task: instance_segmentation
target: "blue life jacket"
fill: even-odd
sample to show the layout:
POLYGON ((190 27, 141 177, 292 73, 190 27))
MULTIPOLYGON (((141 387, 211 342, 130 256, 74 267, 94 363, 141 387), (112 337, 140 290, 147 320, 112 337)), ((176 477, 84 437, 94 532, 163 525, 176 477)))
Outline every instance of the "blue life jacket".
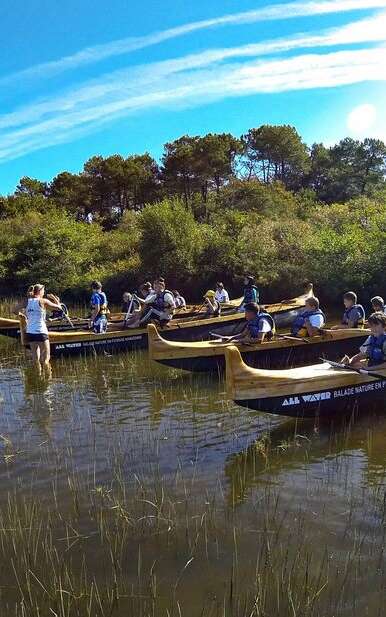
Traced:
POLYGON ((107 298, 105 292, 93 292, 91 299, 91 308, 99 307, 98 313, 94 319, 94 322, 101 319, 106 319, 107 307, 107 298))
POLYGON ((384 350, 384 345, 386 342, 386 334, 381 334, 383 335, 377 336, 371 335, 367 344, 368 348, 367 357, 368 355, 368 364, 372 366, 380 364, 386 362, 386 358, 384 350))
POLYGON ((353 306, 345 310, 342 319, 342 324, 348 325, 347 324, 349 323, 350 319, 350 315, 353 310, 357 310, 360 313, 361 317, 355 322, 354 320, 354 327, 356 327, 364 325, 365 317, 365 311, 363 306, 359 304, 354 304, 353 306))
POLYGON ((165 294, 170 294, 173 298, 173 294, 169 291, 165 289, 164 291, 158 294, 157 295, 154 301, 151 305, 153 307, 157 310, 161 312, 165 310, 166 306, 164 298, 165 298, 165 294))
POLYGON ((311 317, 315 315, 322 315, 325 323, 326 319, 325 315, 321 309, 316 309, 314 310, 306 310, 304 311, 296 317, 292 325, 291 332, 293 336, 297 336, 300 330, 305 327, 305 321, 311 317))
POLYGON ((244 296, 243 303, 245 304, 249 303, 254 302, 258 304, 259 302, 259 292, 258 288, 254 285, 247 285, 244 289, 244 296))
MULTIPOLYGON (((270 323, 271 327, 271 333, 275 333, 275 323, 273 317, 269 313, 263 312, 259 312, 253 320, 247 322, 246 326, 249 334, 252 339, 258 339, 259 333, 260 335, 259 329, 261 320, 265 319, 270 323)), ((270 334, 269 332, 265 334, 270 334)))

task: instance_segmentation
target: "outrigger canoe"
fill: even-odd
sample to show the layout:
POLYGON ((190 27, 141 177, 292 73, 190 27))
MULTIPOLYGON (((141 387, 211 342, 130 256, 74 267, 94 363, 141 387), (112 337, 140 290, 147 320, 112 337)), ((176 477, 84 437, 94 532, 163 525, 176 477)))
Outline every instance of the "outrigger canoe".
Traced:
MULTIPOLYGON (((283 368, 291 366, 301 366, 316 361, 322 356, 327 356, 332 359, 338 359, 346 354, 350 356, 356 353, 359 347, 370 333, 368 330, 353 329, 331 330, 324 329, 321 334, 313 337, 299 338, 283 335, 279 335, 268 341, 261 343, 237 346, 244 361, 252 367, 269 368, 283 368)), ((167 366, 195 372, 222 372, 225 368, 225 351, 231 343, 217 340, 211 341, 190 342, 170 341, 161 336, 154 324, 148 324, 148 330, 149 354, 151 359, 167 366)))
POLYGON ((326 362, 303 367, 284 370, 269 370, 252 368, 244 363, 238 349, 233 346, 226 348, 226 383, 228 397, 241 406, 256 410, 287 416, 302 417, 330 416, 353 410, 357 404, 368 404, 373 401, 386 399, 386 364, 376 368, 377 378, 374 373, 364 374, 342 368, 335 368, 326 362))
MULTIPOLYGON (((305 300, 313 293, 313 285, 309 284, 304 294, 289 300, 283 300, 279 303, 267 305, 266 309, 275 314, 275 319, 277 327, 281 328, 289 326, 302 308, 304 307, 305 300)), ((48 322, 48 330, 55 332, 71 332, 73 333, 87 329, 88 322, 88 318, 73 318, 71 321, 74 327, 66 320, 52 322, 48 322)), ((190 322, 206 319, 204 310, 202 305, 188 305, 185 310, 177 309, 172 324, 189 321, 190 322)), ((0 318, 0 335, 15 338, 20 337, 20 327, 18 319, 0 318)), ((221 319, 232 316, 232 322, 236 323, 243 320, 243 314, 237 312, 237 308, 240 304, 242 299, 238 298, 222 306, 222 312, 221 319)), ((112 331, 120 326, 122 330, 125 314, 121 313, 109 314, 109 329, 112 331)), ((197 338, 188 340, 200 340, 206 337, 201 335, 197 338)), ((144 331, 146 340, 146 348, 147 342, 146 331, 144 331)))
MULTIPOLYGON (((103 334, 95 334, 89 330, 49 331, 49 338, 51 346, 51 352, 53 356, 64 355, 77 355, 89 352, 108 351, 108 352, 148 348, 148 336, 146 327, 129 329, 123 329, 121 325, 115 325, 109 325, 108 332, 103 334)), ((228 335, 237 334, 244 326, 244 315, 240 312, 218 317, 185 319, 173 319, 170 324, 162 329, 162 335, 166 340, 189 341, 198 341, 208 339, 212 331, 220 335, 228 335)), ((312 286, 306 293, 293 299, 270 305, 267 308, 278 323, 290 323, 304 307, 305 300, 312 292, 312 286)), ((20 327, 23 345, 25 345, 25 316, 20 315, 20 327)))
MULTIPOLYGON (((87 317, 81 318, 75 317, 69 319, 59 319, 51 321, 47 321, 47 326, 49 331, 63 332, 70 331, 87 329, 89 320, 87 317)), ((17 339, 20 335, 20 325, 18 319, 0 317, 0 335, 17 339)), ((202 319, 206 317, 202 306, 190 305, 183 309, 177 309, 175 315, 175 319, 182 320, 197 318, 202 319)), ((113 313, 108 316, 110 326, 122 325, 126 315, 123 313, 113 313)), ((222 314, 226 315, 235 311, 235 307, 231 303, 227 303, 222 309, 222 314)))

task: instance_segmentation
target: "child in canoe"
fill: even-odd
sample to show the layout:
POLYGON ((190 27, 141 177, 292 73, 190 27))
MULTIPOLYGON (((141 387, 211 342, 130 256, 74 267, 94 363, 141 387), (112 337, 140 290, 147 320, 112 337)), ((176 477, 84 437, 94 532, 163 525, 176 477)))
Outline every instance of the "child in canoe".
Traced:
POLYGON ((292 336, 297 337, 311 337, 319 334, 321 328, 325 327, 326 319, 324 314, 320 307, 318 298, 312 296, 308 298, 305 303, 305 308, 295 319, 292 325, 291 332, 292 336))
POLYGON ((373 311, 374 312, 378 312, 385 313, 386 315, 386 310, 385 303, 382 297, 380 296, 376 296, 371 299, 371 303, 373 311))
POLYGON ((353 328, 363 328, 365 320, 365 311, 362 305, 357 303, 357 296, 355 292, 350 291, 343 294, 343 301, 345 309, 342 318, 341 324, 332 327, 333 330, 353 328))
POLYGON ((223 337, 221 339, 238 344, 253 344, 263 342, 265 338, 271 339, 275 331, 275 325, 273 317, 269 314, 260 309, 259 305, 254 302, 245 303, 245 316, 246 324, 242 332, 236 335, 228 337, 223 337))
POLYGON ((364 365, 368 367, 374 367, 386 363, 386 315, 380 312, 376 312, 371 315, 368 320, 368 325, 371 331, 371 334, 360 348, 360 352, 351 358, 351 359, 346 356, 342 359, 342 362, 354 368, 360 368, 364 365))

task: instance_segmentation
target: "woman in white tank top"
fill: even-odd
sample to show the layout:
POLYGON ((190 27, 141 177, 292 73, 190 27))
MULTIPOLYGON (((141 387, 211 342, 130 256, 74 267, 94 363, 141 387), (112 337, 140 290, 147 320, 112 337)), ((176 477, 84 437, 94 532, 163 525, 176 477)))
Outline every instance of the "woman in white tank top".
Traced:
POLYGON ((61 309, 60 301, 56 296, 50 295, 51 300, 44 298, 44 285, 37 284, 30 287, 28 291, 28 300, 26 308, 27 325, 26 329, 27 341, 29 344, 34 362, 40 367, 40 364, 44 365, 48 365, 50 360, 50 348, 47 325, 46 324, 46 308, 61 309))

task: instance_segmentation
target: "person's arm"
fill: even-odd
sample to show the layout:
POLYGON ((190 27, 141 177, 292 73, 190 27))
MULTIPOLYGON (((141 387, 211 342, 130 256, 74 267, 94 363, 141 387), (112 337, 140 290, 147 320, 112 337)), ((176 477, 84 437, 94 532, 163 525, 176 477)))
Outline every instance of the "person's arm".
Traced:
POLYGON ((213 304, 212 303, 210 299, 206 297, 205 302, 210 310, 214 313, 216 309, 215 310, 215 305, 213 304))
POLYGON ((323 320, 319 319, 318 315, 314 316, 309 317, 311 318, 305 320, 305 324, 304 325, 307 331, 308 336, 311 337, 317 335, 324 324, 323 325, 323 320))
POLYGON ((41 301, 41 303, 44 307, 53 309, 57 309, 62 310, 62 308, 59 300, 60 299, 55 296, 52 295, 50 296, 52 299, 55 298, 55 301, 44 298, 41 301))
POLYGON ((171 314, 175 312, 174 311, 176 307, 174 299, 172 295, 168 293, 164 295, 164 302, 166 306, 166 311, 171 314))
POLYGON ((145 305, 153 303, 156 299, 156 297, 157 297, 155 293, 151 293, 143 300, 140 301, 145 305))
POLYGON ((224 303, 229 303, 229 295, 227 291, 225 289, 224 291, 224 303))
POLYGON ((367 354, 367 352, 364 352, 360 351, 360 352, 349 359, 348 365, 353 366, 354 366, 360 363, 368 357, 367 354))
POLYGON ((100 301, 99 296, 96 295, 96 297, 92 297, 91 302, 91 312, 89 322, 89 327, 92 327, 93 323, 100 311, 100 307, 101 305, 100 301))

